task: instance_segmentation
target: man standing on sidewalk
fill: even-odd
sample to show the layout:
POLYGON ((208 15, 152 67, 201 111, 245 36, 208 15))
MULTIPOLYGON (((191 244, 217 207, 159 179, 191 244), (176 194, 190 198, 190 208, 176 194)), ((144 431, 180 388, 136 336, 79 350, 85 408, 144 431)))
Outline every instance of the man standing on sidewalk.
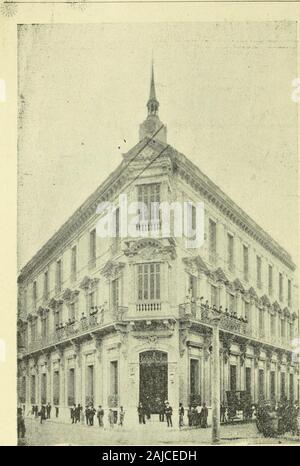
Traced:
POLYGON ((103 427, 104 426, 103 421, 104 415, 104 411, 101 405, 100 404, 97 411, 97 415, 99 426, 99 427, 103 427))
POLYGON ((172 427, 172 416, 173 410, 169 403, 167 402, 166 401, 165 413, 168 427, 172 427))

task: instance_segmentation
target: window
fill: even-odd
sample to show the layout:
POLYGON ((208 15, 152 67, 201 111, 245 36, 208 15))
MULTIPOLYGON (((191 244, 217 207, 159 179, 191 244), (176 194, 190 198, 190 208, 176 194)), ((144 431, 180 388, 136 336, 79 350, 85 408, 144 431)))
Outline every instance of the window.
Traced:
POLYGON ((197 359, 190 359, 190 394, 192 397, 200 394, 200 381, 199 360, 197 359))
POLYGON ((77 247, 76 245, 72 247, 71 252, 71 280, 74 281, 76 280, 77 270, 77 247))
POLYGON ((48 299, 49 291, 49 276, 48 271, 45 271, 44 274, 44 285, 43 296, 46 301, 48 299))
POLYGON ((31 404, 35 404, 36 402, 36 379, 35 375, 31 375, 30 384, 30 388, 31 404))
POLYGON ((191 297, 193 301, 195 301, 197 297, 197 278, 194 276, 190 274, 189 273, 188 282, 189 282, 188 287, 189 296, 191 297))
POLYGON ((26 287, 23 291, 23 310, 26 314, 27 312, 27 291, 26 287))
POLYGON ((218 306, 218 287, 213 285, 211 285, 211 306, 218 306))
POLYGON ((48 322, 49 324, 48 314, 46 314, 42 319, 41 321, 42 325, 42 337, 43 339, 47 339, 48 337, 48 322))
POLYGON ((250 304, 249 302, 245 302, 245 317, 248 323, 250 322, 250 304))
POLYGON ((261 334, 265 333, 264 332, 264 311, 263 309, 259 309, 259 329, 261 334))
POLYGON ((70 303, 69 308, 69 318, 71 322, 74 322, 76 317, 76 306, 75 302, 71 302, 73 303, 70 303))
POLYGON ((228 233, 227 236, 227 255, 228 267, 230 271, 233 271, 234 269, 234 239, 232 235, 228 233))
POLYGON ((251 369, 250 367, 246 367, 245 378, 245 388, 247 393, 250 394, 251 394, 251 384, 252 386, 251 377, 251 369))
POLYGON ((115 211, 115 232, 116 238, 119 238, 120 236, 120 210, 118 207, 115 211))
POLYGON ((249 251, 247 246, 243 245, 243 270, 244 280, 247 281, 248 281, 249 275, 249 251))
POLYGON ((96 257, 96 229, 94 229, 90 232, 89 243, 89 257, 90 263, 91 265, 95 265, 96 257))
POLYGON ((152 263, 150 264, 144 264, 138 265, 138 301, 151 300, 160 300, 160 264, 156 263, 152 263))
POLYGON ((291 281, 292 280, 288 279, 288 306, 291 307, 292 305, 292 296, 291 281))
POLYGON ((293 401, 294 399, 294 378, 293 373, 290 373, 289 376, 289 397, 290 401, 293 401))
POLYGON ((271 332, 271 337, 275 337, 276 335, 276 316, 275 314, 271 314, 270 316, 271 332))
POLYGON ((60 380, 59 371, 54 371, 53 376, 53 404, 55 405, 59 405, 60 391, 60 380))
POLYGON ((46 373, 42 373, 41 376, 41 404, 46 404, 47 402, 47 377, 46 373))
POLYGON ((111 375, 110 384, 110 391, 111 395, 118 395, 118 361, 111 361, 110 364, 110 377, 111 375))
POLYGON ((216 224, 213 220, 209 219, 209 258, 210 262, 215 263, 216 259, 216 224))
POLYGON ((286 327, 285 324, 285 319, 282 319, 280 320, 281 324, 281 338, 284 339, 286 335, 285 328, 286 327))
POLYGON ((88 296, 88 314, 92 311, 93 313, 94 308, 96 305, 96 293, 95 291, 91 291, 88 296))
POLYGON ((87 366, 86 379, 86 404, 93 403, 94 401, 94 367, 93 365, 89 365, 87 366))
POLYGON ((33 319, 31 322, 31 342, 36 341, 37 334, 36 319, 33 319))
POLYGON ((35 280, 33 283, 33 309, 35 310, 37 306, 37 283, 35 280))
POLYGON ((235 296, 233 294, 229 293, 228 296, 228 308, 230 313, 234 313, 235 311, 235 296))
POLYGON ((270 265, 269 264, 268 271, 268 292, 270 296, 273 294, 273 267, 270 265))
POLYGON ((289 337, 291 341, 294 337, 294 331, 293 322, 289 322, 289 337))
POLYGON ((114 279, 112 282, 112 306, 114 310, 118 310, 119 304, 119 279, 114 279))
POLYGON ((275 398, 276 393, 275 382, 275 373, 276 372, 272 371, 270 373, 270 396, 271 400, 274 400, 275 398))
POLYGON ((187 213, 187 226, 188 230, 187 237, 191 239, 195 237, 196 229, 196 209, 195 205, 190 202, 187 205, 188 208, 187 213))
POLYGON ((61 291, 62 287, 62 261, 61 259, 56 262, 56 291, 59 292, 61 291))
POLYGON ((258 256, 256 258, 256 262, 257 278, 257 287, 260 288, 261 288, 261 258, 262 257, 258 256))
POLYGON ((56 330, 58 326, 62 324, 62 304, 60 304, 57 310, 54 315, 54 324, 55 330, 56 330))
POLYGON ((75 402, 75 370, 74 368, 70 368, 68 374, 68 406, 72 406, 75 402))
POLYGON ((22 376, 20 383, 20 393, 19 398, 21 403, 26 403, 26 376, 22 376))
POLYGON ((284 399, 286 395, 286 390, 285 383, 286 381, 285 374, 286 373, 282 372, 280 374, 280 389, 281 399, 284 399))
POLYGON ((230 365, 230 391, 236 391, 237 389, 237 376, 236 365, 230 365))
POLYGON ((152 203, 160 203, 160 184, 154 183, 156 184, 147 184, 138 186, 138 202, 143 204, 146 207, 140 211, 140 222, 148 222, 148 223, 152 222, 159 221, 159 213, 158 206, 152 203))
POLYGON ((264 398, 264 371, 263 369, 259 369, 258 378, 258 390, 259 396, 260 398, 264 398))
POLYGON ((279 300, 282 301, 283 301, 283 277, 282 273, 279 273, 279 300))

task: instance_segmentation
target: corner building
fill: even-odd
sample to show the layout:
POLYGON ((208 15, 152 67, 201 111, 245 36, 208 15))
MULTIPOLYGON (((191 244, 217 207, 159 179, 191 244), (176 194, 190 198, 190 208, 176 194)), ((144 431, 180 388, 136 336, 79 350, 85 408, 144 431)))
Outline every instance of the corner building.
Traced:
POLYGON ((169 401, 177 415, 179 401, 186 407, 192 402, 201 401, 211 405, 211 307, 220 311, 220 339, 221 399, 225 400, 227 390, 247 390, 254 403, 261 399, 299 399, 299 365, 293 356, 294 339, 299 335, 299 321, 294 264, 289 254, 278 244, 186 157, 167 144, 167 130, 158 117, 159 103, 156 96, 153 69, 152 70, 148 114, 139 131, 139 142, 125 154, 119 166, 21 270, 19 277, 18 342, 18 401, 26 406, 26 412, 35 404, 51 403, 59 417, 69 422, 72 403, 103 405, 103 409, 125 407, 127 423, 137 423, 137 406, 139 401, 149 404, 152 413, 157 413, 158 400, 169 401), (158 232, 157 237, 121 237, 120 232, 120 211, 117 204, 119 195, 126 193, 129 202, 142 201, 148 205, 153 201, 184 202, 182 201, 204 202, 204 244, 198 248, 187 248, 185 238, 159 236, 161 223, 149 218, 139 218, 136 228, 146 233, 151 227, 158 232), (96 209, 101 200, 115 203, 115 237, 100 238, 95 232, 99 218, 96 209))

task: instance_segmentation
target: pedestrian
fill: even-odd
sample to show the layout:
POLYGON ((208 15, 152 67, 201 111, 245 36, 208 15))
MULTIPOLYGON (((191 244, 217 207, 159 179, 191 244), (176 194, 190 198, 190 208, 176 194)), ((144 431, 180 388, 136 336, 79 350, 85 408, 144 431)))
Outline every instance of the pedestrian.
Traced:
POLYGON ((58 418, 59 414, 59 407, 57 406, 55 406, 55 417, 58 418))
POLYGON ((160 398, 159 403, 159 420, 160 422, 164 422, 165 407, 163 402, 160 398))
POLYGON ((201 413, 201 428, 206 428, 208 427, 207 423, 208 413, 208 409, 205 402, 204 404, 203 402, 201 413))
POLYGON ((75 410, 75 423, 80 422, 82 408, 80 404, 78 404, 75 410))
POLYGON ((188 419, 188 424, 190 428, 192 425, 192 407, 190 404, 189 406, 187 415, 188 419))
POLYGON ((200 403, 198 403, 195 408, 195 423, 196 427, 200 427, 201 421, 201 411, 202 411, 200 403))
POLYGON ((139 401, 138 410, 137 408, 139 420, 139 424, 146 424, 145 415, 145 411, 142 403, 140 402, 139 401))
POLYGON ((220 406, 220 421, 221 423, 225 423, 226 421, 225 422, 226 414, 226 406, 224 402, 222 402, 220 406))
POLYGON ((99 427, 103 427, 104 426, 103 421, 104 415, 104 411, 101 405, 100 404, 97 411, 97 415, 99 426, 99 427))
POLYGON ((119 425, 122 426, 123 426, 125 414, 125 412, 123 408, 123 406, 120 407, 119 418, 119 425))
POLYGON ((184 425, 184 408, 181 402, 179 405, 179 428, 182 428, 184 425))
POLYGON ((109 410, 108 417, 110 428, 114 428, 114 413, 112 409, 110 408, 109 410))
POLYGON ((86 406, 85 411, 86 426, 87 425, 89 425, 89 408, 90 410, 89 406, 86 406))
POLYGON ((37 406, 36 404, 34 408, 35 412, 35 418, 38 418, 39 414, 38 404, 37 406))
POLYGON ((72 423, 73 424, 75 423, 76 415, 76 406, 74 403, 73 406, 72 406, 70 411, 72 423))
POLYGON ((24 417, 22 412, 22 408, 18 408, 17 411, 17 432, 18 438, 24 438, 25 436, 26 430, 25 426, 24 417))
POLYGON ((46 407, 47 419, 50 419, 51 417, 51 411, 52 407, 50 403, 51 402, 48 402, 46 407))
POLYGON ((91 404, 89 411, 89 422, 90 426, 93 426, 94 424, 94 417, 96 413, 96 411, 93 405, 91 404))
POLYGON ((43 420, 47 419, 46 418, 45 410, 45 406, 43 405, 42 405, 40 410, 38 414, 40 417, 40 424, 42 424, 43 420))
POLYGON ((165 413, 168 427, 172 427, 172 416, 173 410, 169 403, 167 402, 166 401, 165 409, 165 413))

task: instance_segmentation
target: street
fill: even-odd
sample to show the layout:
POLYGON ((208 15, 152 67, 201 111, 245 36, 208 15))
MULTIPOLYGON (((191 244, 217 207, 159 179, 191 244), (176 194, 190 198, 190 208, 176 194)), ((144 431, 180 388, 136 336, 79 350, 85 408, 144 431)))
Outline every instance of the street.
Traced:
MULTIPOLYGON (((211 428, 203 429, 194 429, 184 428, 180 431, 174 428, 168 428, 165 423, 160 423, 155 421, 149 422, 145 425, 137 425, 135 430, 124 427, 116 426, 112 429, 106 426, 103 430, 97 426, 89 426, 78 424, 71 424, 61 423, 54 420, 48 420, 41 424, 38 419, 25 418, 26 432, 26 438, 19 443, 26 445, 122 445, 186 445, 211 444, 211 428)), ((300 445, 300 438, 289 434, 276 438, 265 438, 257 432, 255 423, 241 424, 221 426, 221 444, 228 445, 275 444, 283 444, 300 445)))

